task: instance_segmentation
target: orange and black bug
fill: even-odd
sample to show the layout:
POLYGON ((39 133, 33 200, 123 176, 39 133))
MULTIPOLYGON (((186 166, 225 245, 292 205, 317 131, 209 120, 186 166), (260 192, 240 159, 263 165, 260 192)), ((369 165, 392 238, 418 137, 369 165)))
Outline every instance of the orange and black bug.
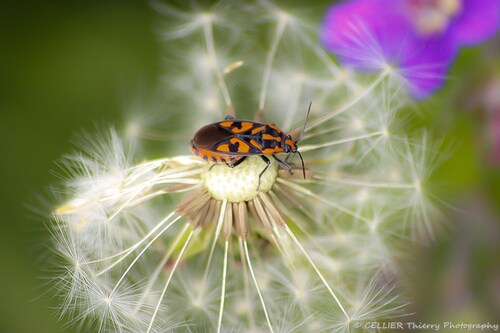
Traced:
MULTIPOLYGON (((267 123, 262 123, 246 120, 239 120, 228 115, 225 120, 206 125, 197 131, 191 141, 191 151, 195 154, 203 158, 208 161, 216 163, 225 163, 231 168, 235 167, 243 161, 247 156, 260 156, 266 165, 259 175, 258 189, 260 185, 260 178, 270 165, 269 155, 276 160, 280 166, 291 173, 292 169, 290 165, 284 161, 278 158, 275 154, 282 153, 297 153, 301 159, 304 179, 305 177, 305 170, 303 158, 298 150, 297 145, 301 138, 305 128, 305 124, 298 139, 294 140, 291 135, 287 134, 273 124, 267 123)), ((309 115, 311 104, 309 108, 307 115, 309 115)))

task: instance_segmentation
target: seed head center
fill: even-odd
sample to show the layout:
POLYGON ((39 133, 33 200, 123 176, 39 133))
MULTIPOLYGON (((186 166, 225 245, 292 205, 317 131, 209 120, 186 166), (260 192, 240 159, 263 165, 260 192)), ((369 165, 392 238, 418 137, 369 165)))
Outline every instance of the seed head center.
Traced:
POLYGON ((266 168, 266 163, 258 156, 249 156, 244 161, 234 168, 231 168, 224 164, 218 164, 213 167, 202 175, 206 188, 215 200, 226 200, 229 202, 241 202, 251 200, 257 196, 258 192, 268 192, 272 187, 277 179, 278 171, 278 163, 271 158, 271 163, 267 169, 260 178, 260 187, 259 184, 259 175, 266 168))

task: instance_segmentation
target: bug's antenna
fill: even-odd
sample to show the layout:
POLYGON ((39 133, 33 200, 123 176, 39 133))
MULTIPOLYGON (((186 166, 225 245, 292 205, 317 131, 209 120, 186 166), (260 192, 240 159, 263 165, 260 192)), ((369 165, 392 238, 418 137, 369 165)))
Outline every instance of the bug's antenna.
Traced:
POLYGON ((302 138, 306 128, 309 116, 311 111, 312 101, 309 104, 308 109, 305 120, 304 125, 298 138, 296 141, 297 144, 302 138))
POLYGON ((303 158, 300 152, 297 150, 296 152, 299 156, 300 157, 302 166, 303 174, 304 179, 306 179, 305 165, 304 162, 303 158))
MULTIPOLYGON (((306 117, 303 128, 302 129, 298 138, 295 142, 296 143, 298 143, 302 138, 306 128, 308 120, 311 110, 312 105, 312 101, 310 101, 307 112, 306 117)), ((302 167, 304 180, 306 178, 305 166, 302 154, 297 149, 296 153, 300 156, 302 167)))

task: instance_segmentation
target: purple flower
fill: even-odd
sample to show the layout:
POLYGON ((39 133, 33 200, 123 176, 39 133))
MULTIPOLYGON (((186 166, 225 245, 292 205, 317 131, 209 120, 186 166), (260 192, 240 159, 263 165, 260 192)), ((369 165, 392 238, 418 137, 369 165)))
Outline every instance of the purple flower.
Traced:
POLYGON ((339 56, 342 62, 361 69, 378 70, 388 65, 395 67, 408 86, 409 91, 414 98, 425 99, 442 85, 448 68, 461 46, 477 44, 494 35, 499 26, 500 8, 500 0, 351 0, 332 6, 328 11, 321 29, 321 39, 324 46, 333 53, 339 56))

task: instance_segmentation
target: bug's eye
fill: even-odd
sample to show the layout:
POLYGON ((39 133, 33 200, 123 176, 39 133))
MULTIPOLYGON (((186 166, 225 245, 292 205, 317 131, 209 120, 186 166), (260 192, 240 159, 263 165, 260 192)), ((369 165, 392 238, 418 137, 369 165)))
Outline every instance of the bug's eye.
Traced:
POLYGON ((196 132, 192 140, 193 144, 199 147, 209 147, 223 140, 227 139, 229 133, 224 129, 214 124, 210 124, 203 127, 196 132))

